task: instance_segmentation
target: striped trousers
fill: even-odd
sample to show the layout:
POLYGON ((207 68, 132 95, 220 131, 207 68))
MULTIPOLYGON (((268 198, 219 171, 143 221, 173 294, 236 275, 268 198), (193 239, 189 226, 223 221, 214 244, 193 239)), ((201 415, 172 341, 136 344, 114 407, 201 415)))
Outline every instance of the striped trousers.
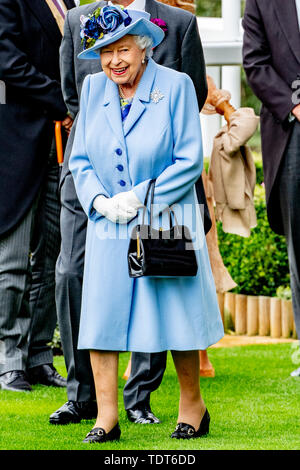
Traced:
POLYGON ((60 230, 59 226, 60 208, 58 192, 59 170, 57 163, 55 146, 53 141, 45 176, 40 192, 29 211, 13 230, 0 239, 0 374, 13 370, 22 370, 39 365, 53 362, 52 350, 48 344, 52 339, 57 320, 55 301, 55 265, 60 247, 60 230))

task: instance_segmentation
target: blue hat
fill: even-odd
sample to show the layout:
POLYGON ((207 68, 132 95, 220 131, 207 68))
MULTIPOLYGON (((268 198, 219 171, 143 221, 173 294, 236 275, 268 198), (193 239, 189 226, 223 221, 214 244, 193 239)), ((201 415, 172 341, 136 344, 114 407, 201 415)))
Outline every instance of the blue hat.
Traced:
POLYGON ((164 31, 158 26, 150 21, 150 14, 146 12, 137 10, 127 10, 118 5, 112 5, 99 8, 91 15, 87 16, 82 15, 80 19, 81 21, 81 37, 84 50, 77 57, 81 59, 99 59, 99 54, 96 53, 97 50, 118 40, 128 34, 132 35, 151 36, 154 48, 164 39, 164 31))

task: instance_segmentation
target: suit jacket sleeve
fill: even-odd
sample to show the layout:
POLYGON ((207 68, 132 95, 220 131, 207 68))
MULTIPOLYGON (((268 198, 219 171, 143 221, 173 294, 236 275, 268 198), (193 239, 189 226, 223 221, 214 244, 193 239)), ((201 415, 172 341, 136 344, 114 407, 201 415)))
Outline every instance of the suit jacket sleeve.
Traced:
MULTIPOLYGON (((203 158, 202 143, 200 119, 195 90, 192 82, 189 76, 182 74, 180 78, 173 87, 171 101, 171 121, 173 140, 173 164, 166 167, 164 171, 157 177, 155 187, 154 206, 154 214, 156 215, 184 197, 200 177, 203 166, 203 158)), ((145 199, 146 193, 150 179, 139 184, 132 188, 138 198, 142 203, 145 199)))
POLYGON ((93 202, 97 195, 103 195, 106 197, 110 197, 108 193, 100 181, 90 160, 87 153, 86 142, 86 112, 88 100, 90 84, 90 75, 87 75, 83 83, 80 101, 80 110, 78 117, 72 151, 69 162, 69 168, 72 174, 78 198, 85 212, 90 219, 95 221, 103 216, 97 213, 93 207, 93 202))
POLYGON ((193 16, 189 24, 183 39, 181 50, 181 59, 182 67, 181 71, 184 72, 190 76, 194 84, 197 96, 199 110, 200 112, 206 100, 208 91, 206 76, 206 70, 202 45, 198 29, 197 20, 195 16, 193 16))
POLYGON ((51 118, 59 120, 64 118, 66 114, 66 109, 61 92, 60 83, 52 79, 40 72, 30 63, 26 54, 22 49, 22 32, 19 26, 20 19, 14 0, 1 0, 0 7, 0 79, 10 86, 18 89, 29 99, 40 105, 42 109, 46 110, 51 118))
POLYGON ((292 102, 292 90, 284 80, 279 75, 272 65, 272 55, 268 42, 262 18, 256 0, 247 0, 243 24, 244 31, 243 54, 243 64, 250 85, 256 95, 276 118, 279 122, 284 122, 291 111, 295 106, 292 102))
POLYGON ((76 84, 74 64, 74 45, 70 28, 69 19, 69 15, 67 12, 64 28, 64 34, 60 49, 60 65, 61 77, 62 91, 65 102, 67 107, 73 118, 77 115, 79 106, 78 94, 76 84))

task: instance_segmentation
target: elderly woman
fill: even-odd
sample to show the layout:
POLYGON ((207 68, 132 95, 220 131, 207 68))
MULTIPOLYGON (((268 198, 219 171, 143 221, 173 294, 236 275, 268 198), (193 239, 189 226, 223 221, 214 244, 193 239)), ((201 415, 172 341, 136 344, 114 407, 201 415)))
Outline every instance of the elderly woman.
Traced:
MULTIPOLYGON (((177 426, 171 438, 196 438, 208 433, 210 417, 200 393, 198 351, 218 341, 224 334, 208 256, 201 216, 196 200, 194 185, 202 172, 202 147, 200 123, 195 91, 191 79, 186 75, 158 65, 150 58, 152 49, 164 39, 163 29, 150 22, 148 13, 133 10, 127 11, 118 6, 105 6, 95 12, 93 16, 81 18, 84 50, 78 57, 86 59, 100 58, 103 72, 86 77, 82 90, 80 110, 72 153, 69 164, 79 199, 88 217, 88 223, 81 318, 78 348, 89 349, 95 384, 98 412, 96 423, 83 442, 102 442, 119 439, 121 433, 118 422, 118 351, 156 352, 171 350, 180 385, 180 400, 177 426), (153 205, 165 208, 176 203, 174 210, 179 221, 183 222, 183 208, 188 207, 183 223, 192 230, 195 225, 195 248, 199 271, 192 277, 157 278, 149 277, 131 278, 128 273, 127 256, 129 241, 128 235, 137 224, 137 214, 143 204, 149 183, 152 179, 156 180, 153 205)), ((154 223, 159 227, 160 217, 155 211, 154 223)))

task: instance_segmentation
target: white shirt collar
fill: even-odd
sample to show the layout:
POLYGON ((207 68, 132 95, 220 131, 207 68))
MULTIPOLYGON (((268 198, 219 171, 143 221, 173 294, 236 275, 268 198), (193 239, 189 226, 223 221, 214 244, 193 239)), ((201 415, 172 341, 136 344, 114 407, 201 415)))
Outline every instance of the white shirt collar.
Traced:
MULTIPOLYGON (((145 6, 146 0, 134 0, 131 4, 126 7, 126 9, 130 10, 131 9, 145 11, 145 6)), ((113 3, 110 1, 108 1, 108 5, 112 5, 113 3)))

